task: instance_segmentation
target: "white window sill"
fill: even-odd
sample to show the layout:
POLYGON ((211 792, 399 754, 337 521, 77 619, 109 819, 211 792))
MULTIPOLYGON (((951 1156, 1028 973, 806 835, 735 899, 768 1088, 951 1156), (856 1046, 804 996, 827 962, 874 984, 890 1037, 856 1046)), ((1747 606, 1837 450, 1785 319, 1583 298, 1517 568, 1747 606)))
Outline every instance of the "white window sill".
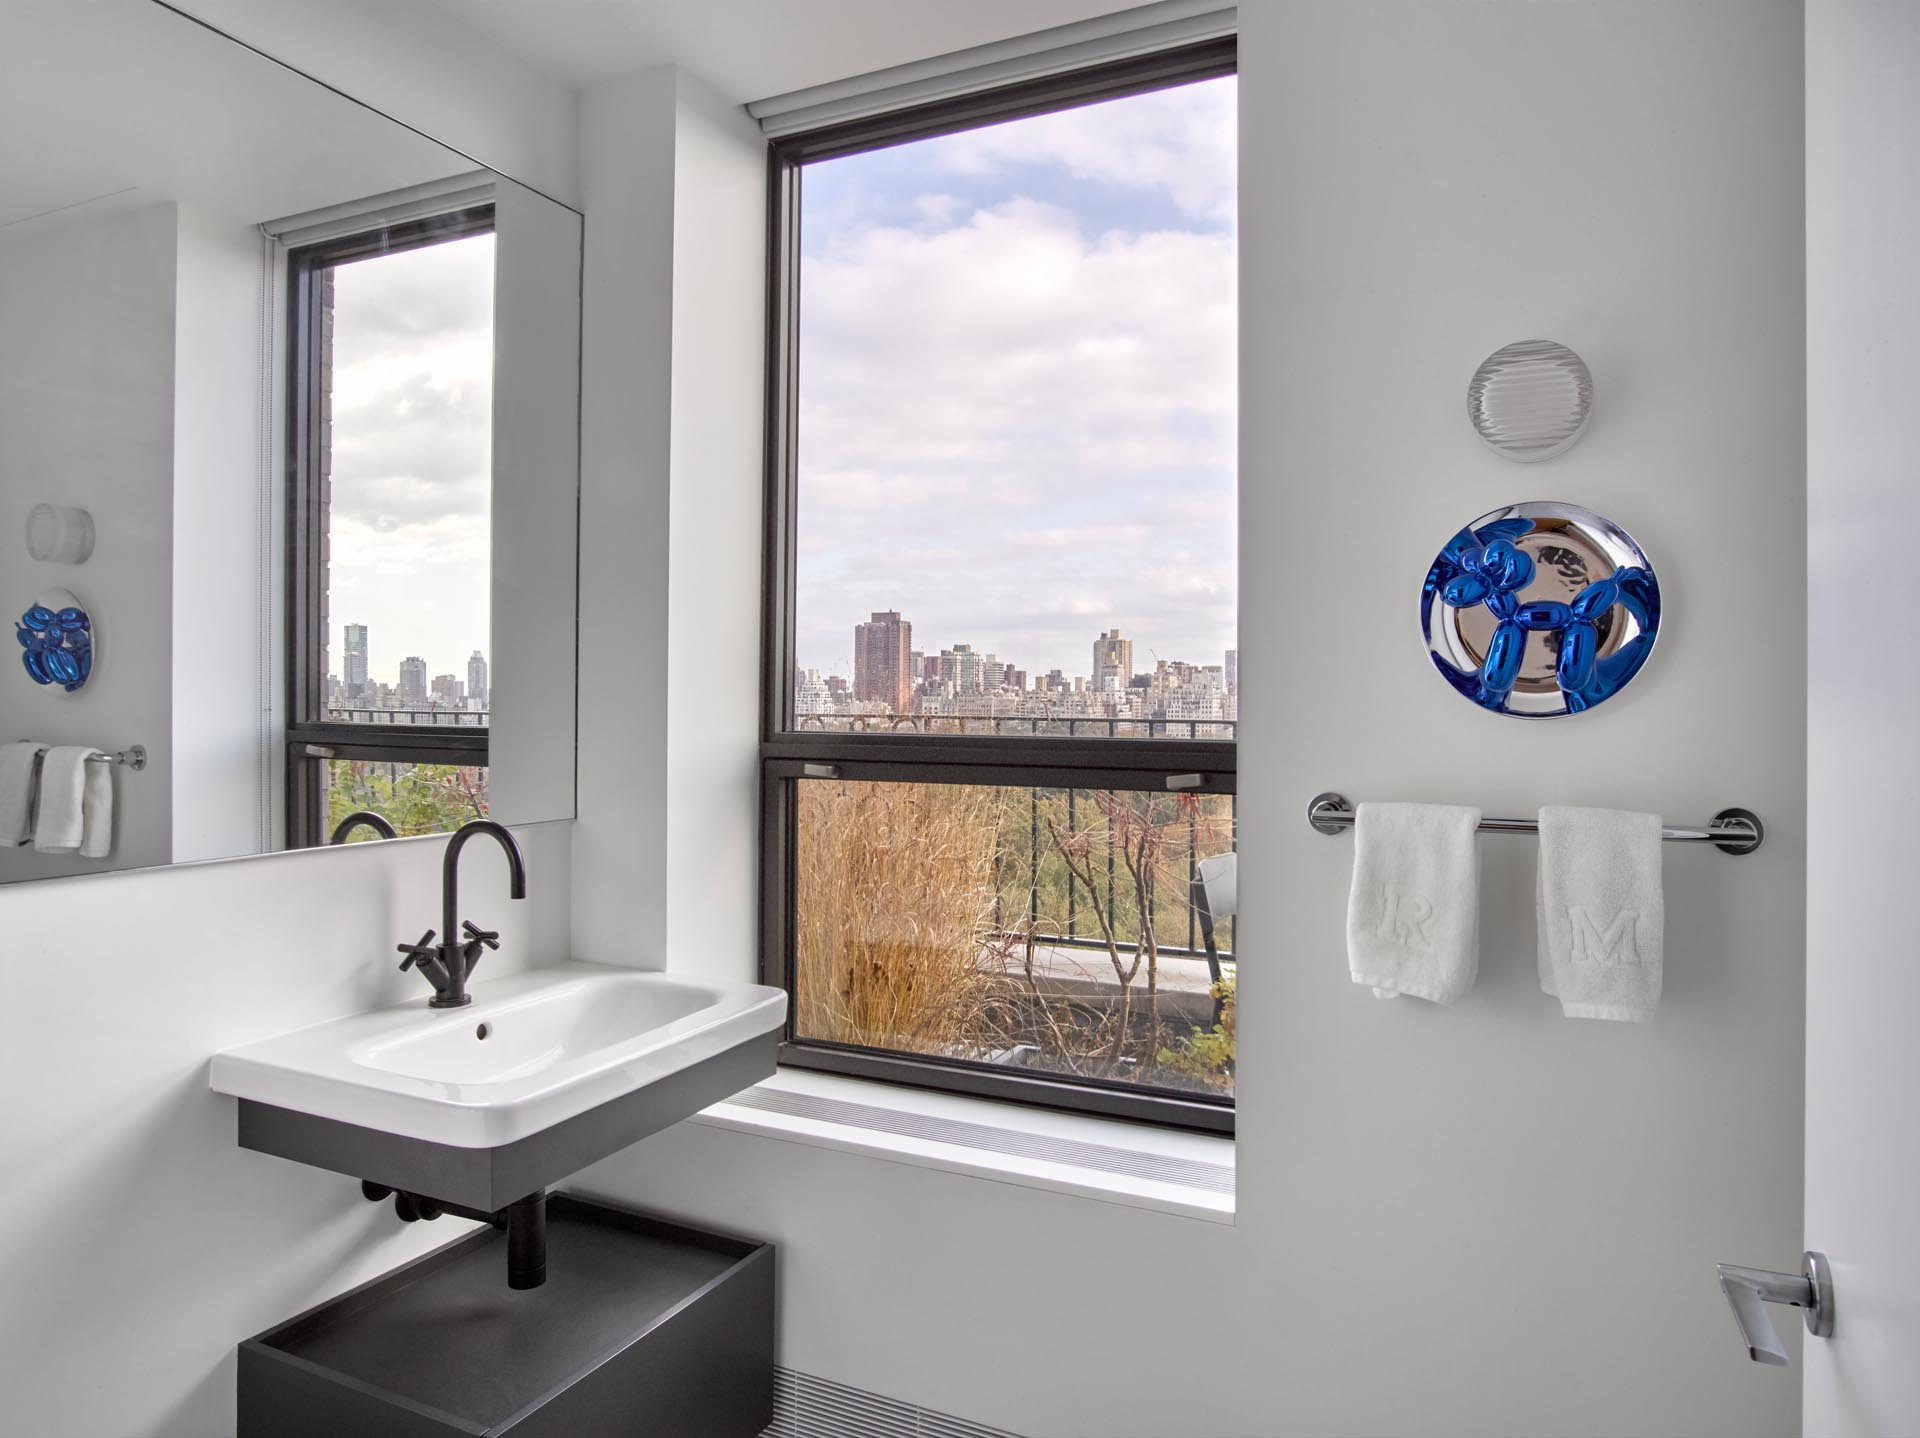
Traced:
POLYGON ((1125 1123, 786 1067, 748 1092, 696 1114, 690 1121, 742 1133, 860 1154, 864 1156, 1224 1224, 1235 1222, 1232 1172, 1236 1156, 1232 1139, 1125 1123), (859 1107, 839 1110, 861 1122, 770 1110, 765 1104, 821 1109, 809 1099, 859 1107), (886 1131, 903 1125, 920 1132, 886 1131), (940 1132, 956 1141, 923 1136, 940 1132))

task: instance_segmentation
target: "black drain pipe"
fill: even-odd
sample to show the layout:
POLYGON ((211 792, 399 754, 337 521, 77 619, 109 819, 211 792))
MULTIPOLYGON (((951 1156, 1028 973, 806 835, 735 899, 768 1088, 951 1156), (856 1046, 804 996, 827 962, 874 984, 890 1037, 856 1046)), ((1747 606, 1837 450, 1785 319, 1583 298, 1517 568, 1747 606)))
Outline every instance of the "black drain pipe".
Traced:
POLYGON ((541 1190, 511 1204, 507 1210, 508 1283, 510 1288, 520 1290, 536 1288, 544 1284, 547 1273, 545 1192, 541 1190))
POLYGON ((494 1213, 485 1212, 378 1184, 372 1181, 362 1181, 361 1190, 367 1200, 377 1202, 393 1196, 396 1216, 405 1222, 430 1221, 447 1214, 489 1224, 507 1233, 508 1287, 519 1291, 541 1287, 547 1279, 545 1191, 539 1190, 494 1213))

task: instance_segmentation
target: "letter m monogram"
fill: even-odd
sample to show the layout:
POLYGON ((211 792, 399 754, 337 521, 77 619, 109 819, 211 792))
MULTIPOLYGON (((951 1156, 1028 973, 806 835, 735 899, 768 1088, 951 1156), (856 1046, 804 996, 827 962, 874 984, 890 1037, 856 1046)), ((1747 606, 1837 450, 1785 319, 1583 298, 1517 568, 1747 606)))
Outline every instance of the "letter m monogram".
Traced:
POLYGON ((1592 963, 1609 968, 1624 964, 1639 965, 1640 959, 1637 948, 1637 909, 1622 909, 1603 931, 1585 907, 1573 906, 1567 910, 1572 933, 1571 959, 1577 963, 1592 963))

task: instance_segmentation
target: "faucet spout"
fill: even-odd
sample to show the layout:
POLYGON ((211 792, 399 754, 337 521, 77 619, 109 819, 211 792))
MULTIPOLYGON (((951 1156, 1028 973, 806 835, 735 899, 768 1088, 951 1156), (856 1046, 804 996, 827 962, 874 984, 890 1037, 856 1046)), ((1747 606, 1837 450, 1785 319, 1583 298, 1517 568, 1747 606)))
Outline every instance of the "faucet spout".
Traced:
POLYGON ((513 900, 523 900, 527 894, 524 859, 512 832, 494 820, 477 820, 460 827, 449 840, 443 862, 443 924, 441 932, 440 958, 449 979, 430 1002, 435 1007, 459 1007, 471 1002, 465 985, 484 948, 498 948, 498 935, 467 924, 463 928, 468 937, 463 943, 458 888, 459 860, 468 840, 483 834, 495 840, 505 853, 509 867, 509 894, 513 900))

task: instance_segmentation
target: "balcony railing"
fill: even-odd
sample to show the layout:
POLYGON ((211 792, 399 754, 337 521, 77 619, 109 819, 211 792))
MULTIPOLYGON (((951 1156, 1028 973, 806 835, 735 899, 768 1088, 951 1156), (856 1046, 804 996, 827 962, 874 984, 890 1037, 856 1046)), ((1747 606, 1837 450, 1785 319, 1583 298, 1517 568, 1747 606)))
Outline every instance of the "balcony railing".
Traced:
POLYGON ((393 709, 358 706, 328 706, 324 715, 326 722, 422 726, 487 727, 490 715, 488 710, 445 709, 434 707, 393 709))
POLYGON ((1215 719, 1068 717, 992 715, 854 714, 796 714, 795 729, 812 732, 971 734, 1108 738, 1234 739, 1238 721, 1215 719))
MULTIPOLYGON (((1007 896, 1020 876, 1017 854, 1009 854, 1003 845, 995 857, 995 899, 994 924, 998 937, 1025 939, 1030 931, 1036 944, 1105 949, 1105 939, 1082 932, 1083 915, 1104 898, 1106 928, 1118 936, 1122 916, 1116 905, 1117 878, 1126 877, 1117 867, 1113 824, 1105 822, 1105 895, 1080 894, 1081 885, 1068 868, 1065 926, 1049 931, 1040 927, 1039 900, 1042 856, 1041 789, 1030 789, 1025 912, 1009 926, 1007 896)), ((1162 956, 1204 958, 1197 911, 1190 898, 1198 869, 1202 819, 1196 807, 1186 807, 1185 882, 1179 907, 1185 910, 1185 945, 1158 943, 1157 950, 1162 956)), ((1068 789, 1065 793, 1068 839, 1078 833, 1084 791, 1068 789)), ((1215 921, 1216 951, 1221 960, 1233 960, 1230 918, 1215 921)), ((1237 840, 1237 795, 1227 795, 1228 850, 1237 840)), ((1148 923, 1155 936, 1161 934, 1158 888, 1148 901, 1148 923)), ((1136 943, 1122 946, 1124 951, 1139 947, 1136 943)))

